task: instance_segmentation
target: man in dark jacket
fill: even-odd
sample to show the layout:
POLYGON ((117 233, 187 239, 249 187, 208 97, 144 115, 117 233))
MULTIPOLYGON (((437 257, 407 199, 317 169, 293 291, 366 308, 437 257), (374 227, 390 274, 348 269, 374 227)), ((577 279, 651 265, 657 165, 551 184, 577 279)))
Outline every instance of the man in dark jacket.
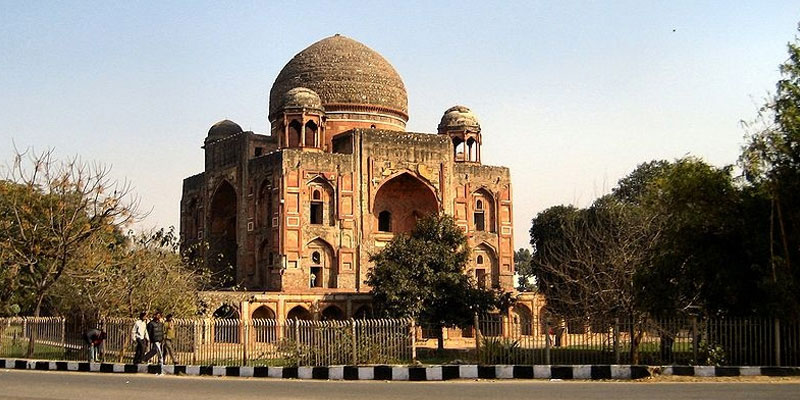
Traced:
POLYGON ((162 365, 164 364, 164 360, 162 346, 164 339, 164 325, 161 320, 162 312, 156 312, 152 320, 147 325, 147 330, 151 345, 150 350, 144 357, 144 361, 149 361, 154 355, 158 355, 158 363, 162 365))
POLYGON ((95 328, 96 329, 90 329, 86 331, 83 337, 84 341, 88 347, 88 362, 98 362, 103 352, 103 343, 107 336, 105 332, 99 329, 95 328))

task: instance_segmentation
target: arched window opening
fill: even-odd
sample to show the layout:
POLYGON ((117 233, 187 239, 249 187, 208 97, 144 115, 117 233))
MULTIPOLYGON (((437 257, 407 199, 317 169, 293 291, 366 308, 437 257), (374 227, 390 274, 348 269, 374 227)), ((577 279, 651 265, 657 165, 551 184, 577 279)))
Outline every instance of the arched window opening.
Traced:
POLYGON ((255 310, 252 314, 253 324, 252 326, 255 332, 255 336, 256 342, 265 343, 273 343, 277 338, 277 331, 276 333, 277 325, 275 319, 276 319, 276 315, 274 311, 266 305, 262 305, 255 310))
POLYGON ((474 226, 477 231, 485 231, 485 213, 483 207, 483 203, 481 200, 477 200, 476 205, 476 209, 474 213, 474 226))
POLYGON ((323 280, 323 267, 319 265, 312 265, 310 269, 310 277, 309 286, 312 288, 319 288, 324 286, 322 284, 323 280))
POLYGON ((344 313, 338 306, 332 305, 323 310, 322 315, 322 320, 333 321, 344 320, 345 318, 344 313))
POLYGON ((334 226, 336 221, 335 210, 335 194, 332 184, 319 175, 308 183, 308 191, 310 200, 308 204, 308 220, 311 225, 327 225, 334 226))
POLYGON ((212 315, 214 319, 213 324, 214 341, 220 343, 239 343, 239 329, 238 325, 225 320, 239 319, 239 313, 233 306, 226 304, 222 304, 212 315))
POLYGON ((382 232, 392 232, 392 227, 391 212, 385 210, 379 213, 378 230, 382 232))
POLYGON ((305 141, 304 145, 307 147, 318 147, 317 140, 317 124, 313 121, 308 121, 305 126, 305 141))
POLYGON ((477 141, 473 138, 469 138, 466 143, 468 150, 468 161, 475 162, 479 161, 478 160, 478 145, 477 141))
POLYGON ((513 322, 517 327, 520 335, 529 336, 533 334, 533 321, 532 314, 529 308, 523 304, 518 304, 513 307, 515 320, 513 322))
POLYGON ((228 304, 224 304, 217 308, 212 315, 214 319, 239 319, 239 314, 237 309, 232 306, 228 304))
POLYGON ((252 315, 252 319, 275 319, 275 313, 268 306, 262 305, 255 310, 252 315))
POLYGON ((321 264, 321 256, 319 252, 318 251, 314 251, 312 255, 312 263, 317 264, 321 264))
POLYGON ((309 311, 301 306, 296 306, 290 310, 287 315, 287 320, 311 320, 312 317, 309 311))
POLYGON ((302 125, 298 120, 294 120, 289 124, 288 137, 288 147, 299 147, 301 142, 301 137, 302 125))
POLYGON ((308 253, 306 253, 307 260, 308 284, 310 288, 336 288, 338 271, 333 249, 328 243, 321 239, 317 238, 306 245, 308 253))
POLYGON ((480 286, 486 288, 490 287, 497 288, 500 284, 500 277, 499 264, 494 250, 484 243, 475 248, 476 258, 476 263, 475 276, 476 280, 480 286))
POLYGON ((314 188, 312 195, 312 200, 310 204, 310 223, 316 225, 323 224, 324 208, 324 204, 320 190, 314 188))
POLYGON ((372 308, 368 305, 363 305, 357 309, 353 316, 354 319, 364 319, 373 318, 373 312, 372 308))
POLYGON ((484 189, 480 189, 473 193, 474 204, 473 217, 473 226, 476 231, 481 231, 496 232, 496 227, 495 208, 492 194, 484 189))
POLYGON ((487 287, 487 278, 486 269, 484 268, 476 268, 475 271, 475 278, 479 288, 486 289, 487 287))
POLYGON ((465 159, 465 144, 463 140, 459 138, 453 138, 454 150, 454 160, 457 161, 464 161, 465 159))

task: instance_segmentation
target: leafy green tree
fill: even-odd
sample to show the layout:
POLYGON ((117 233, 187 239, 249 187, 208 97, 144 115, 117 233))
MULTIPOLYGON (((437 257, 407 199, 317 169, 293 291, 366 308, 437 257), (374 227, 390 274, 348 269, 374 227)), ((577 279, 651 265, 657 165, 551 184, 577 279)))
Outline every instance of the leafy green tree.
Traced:
POLYGON ((515 271, 518 275, 518 285, 517 289, 522 292, 527 292, 536 291, 536 286, 534 280, 533 271, 531 265, 532 254, 530 250, 526 248, 521 248, 514 252, 514 259, 515 271))
POLYGON ((664 164, 632 202, 663 222, 664 229, 651 264, 643 267, 637 274, 643 307, 655 315, 673 315, 691 310, 714 314, 750 314, 758 310, 759 292, 759 259, 762 247, 750 237, 758 236, 759 224, 752 222, 752 216, 758 214, 757 202, 749 201, 747 192, 734 183, 731 166, 716 168, 695 157, 684 157, 673 162, 664 164))
POLYGON ((800 315, 800 269, 796 266, 800 258, 800 40, 795 36, 794 43, 788 43, 788 58, 780 67, 782 78, 777 82, 775 95, 761 108, 757 121, 761 125, 751 134, 740 158, 747 179, 757 189, 763 191, 769 200, 768 228, 767 233, 772 286, 770 291, 782 300, 774 305, 784 314, 800 315))
POLYGON ((189 265, 188 260, 179 253, 177 236, 172 228, 125 236, 119 233, 99 238, 82 249, 82 262, 72 265, 54 288, 50 297, 53 308, 63 313, 91 321, 110 316, 132 316, 141 311, 149 312, 156 309, 179 316, 192 316, 197 314, 198 293, 209 281, 207 272, 189 265))
POLYGON ((9 316, 18 314, 26 305, 30 303, 30 299, 26 299, 20 289, 20 266, 12 262, 12 249, 8 246, 3 244, 10 240, 14 230, 13 225, 14 217, 12 204, 8 201, 15 196, 12 192, 24 190, 20 186, 8 181, 0 180, 0 316, 9 316))
POLYGON ((616 187, 612 189, 612 194, 621 201, 628 203, 639 203, 649 188, 651 184, 669 168, 670 164, 667 160, 655 160, 643 163, 639 165, 629 174, 619 180, 616 187))
POLYGON ((398 234, 380 251, 370 258, 374 265, 367 278, 378 312, 390 317, 400 318, 411 317, 423 324, 438 327, 438 349, 443 350, 442 327, 466 327, 472 324, 475 313, 484 313, 498 306, 499 293, 478 287, 477 283, 465 273, 470 253, 463 230, 456 225, 454 219, 447 215, 430 215, 420 219, 410 235, 398 234))

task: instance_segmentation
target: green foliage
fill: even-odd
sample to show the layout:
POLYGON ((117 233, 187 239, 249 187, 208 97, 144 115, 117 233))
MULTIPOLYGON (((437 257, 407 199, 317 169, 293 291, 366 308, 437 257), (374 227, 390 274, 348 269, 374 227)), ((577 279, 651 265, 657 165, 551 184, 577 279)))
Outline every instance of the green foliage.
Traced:
MULTIPOLYGON (((763 193, 769 201, 769 213, 765 219, 768 224, 766 230, 768 239, 767 248, 771 278, 763 283, 768 293, 772 294, 772 305, 777 313, 800 315, 800 269, 796 266, 800 257, 800 173, 800 40, 796 36, 794 42, 788 44, 788 58, 780 67, 782 78, 777 82, 775 95, 762 107, 756 120, 758 127, 750 134, 740 160, 747 179, 755 191, 763 193)), ((756 124, 746 125, 752 129, 756 124)))
POLYGON ((523 355, 520 340, 516 339, 497 337, 483 337, 480 344, 482 357, 480 361, 484 364, 490 365, 507 364, 521 359, 523 355))
POLYGON ((491 290, 481 289, 465 272, 470 253, 463 230, 456 225, 452 217, 447 215, 432 215, 420 219, 410 235, 399 234, 382 250, 370 258, 375 265, 368 274, 367 283, 371 288, 376 306, 384 315, 397 318, 411 317, 423 324, 438 326, 466 326, 472 323, 474 314, 486 312, 497 305, 498 294, 491 290))
POLYGON ((517 289, 521 292, 531 292, 537 290, 534 280, 534 276, 531 264, 532 258, 532 252, 526 248, 521 248, 514 252, 514 263, 515 271, 518 275, 518 285, 517 289))
MULTIPOLYGON (((598 293, 614 292, 622 299, 632 296, 631 309, 652 315, 666 316, 697 311, 712 315, 747 315, 755 312, 770 313, 780 298, 768 279, 769 203, 760 190, 736 184, 731 167, 716 168, 693 156, 669 162, 661 160, 642 164, 619 183, 610 196, 601 197, 588 209, 559 206, 544 211, 535 218, 531 229, 532 243, 536 249, 532 262, 541 289, 548 296, 548 306, 557 314, 573 312, 592 299, 581 297, 586 281, 598 283, 598 293), (629 294, 612 281, 598 279, 599 266, 608 260, 609 251, 616 252, 631 246, 613 247, 620 242, 612 239, 630 230, 644 227, 636 221, 650 221, 653 242, 647 246, 630 272, 632 277, 629 294), (586 237, 578 235, 575 230, 594 232, 586 237), (581 268, 553 268, 577 263, 581 268)), ((586 309, 586 313, 597 314, 603 311, 586 309)))
POLYGON ((653 314, 671 314, 690 309, 699 309, 711 314, 748 314, 759 310, 759 305, 752 301, 762 297, 753 295, 759 293, 759 277, 764 271, 765 254, 759 242, 765 237, 763 201, 753 196, 753 192, 735 184, 730 166, 721 168, 713 167, 694 157, 687 157, 671 163, 664 163, 658 174, 654 174, 639 197, 631 200, 647 212, 663 221, 664 230, 655 253, 653 263, 640 269, 637 274, 641 306, 653 314))
POLYGON ((91 320, 112 316, 132 316, 141 311, 161 310, 179 317, 197 316, 197 292, 209 281, 207 272, 191 267, 179 252, 179 242, 173 228, 124 236, 118 233, 93 242, 81 249, 80 262, 73 263, 59 282, 54 287, 50 302, 53 308, 64 314, 79 316, 91 320))
POLYGON ((0 181, 0 316, 20 314, 38 316, 40 312, 56 315, 70 315, 91 319, 109 316, 129 316, 139 309, 163 308, 179 315, 194 314, 196 292, 204 280, 185 263, 178 251, 178 239, 172 230, 139 235, 121 233, 135 219, 137 203, 127 184, 114 182, 109 176, 109 170, 103 166, 81 162, 77 159, 56 160, 50 152, 40 153, 27 152, 17 154, 5 179, 0 181))

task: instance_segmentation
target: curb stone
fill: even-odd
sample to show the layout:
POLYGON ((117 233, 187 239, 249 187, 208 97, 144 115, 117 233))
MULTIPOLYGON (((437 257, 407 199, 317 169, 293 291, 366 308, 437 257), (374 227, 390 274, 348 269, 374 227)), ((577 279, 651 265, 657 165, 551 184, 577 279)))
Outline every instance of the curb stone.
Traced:
POLYGON ((195 376, 218 376, 323 380, 368 380, 401 381, 440 381, 458 379, 636 379, 652 376, 647 366, 618 365, 576 365, 572 366, 550 365, 496 365, 490 366, 468 365, 399 366, 391 365, 361 366, 295 367, 209 366, 134 364, 77 362, 9 359, 0 359, 0 369, 34 370, 47 371, 74 371, 104 373, 186 375, 195 376))
POLYGON ((666 366, 662 368, 661 375, 670 376, 720 377, 747 376, 770 376, 774 377, 789 376, 800 376, 800 367, 765 367, 743 366, 738 367, 734 366, 666 366))
POLYGON ((243 366, 139 365, 115 363, 99 363, 13 359, 0 359, 0 369, 51 371, 75 371, 99 373, 154 374, 204 376, 218 376, 320 380, 438 381, 458 379, 557 379, 561 380, 578 379, 589 380, 618 379, 625 380, 646 378, 656 374, 683 376, 714 377, 747 376, 800 376, 800 367, 726 367, 704 366, 675 366, 653 367, 634 365, 498 365, 488 366, 466 365, 400 366, 388 365, 366 366, 289 367, 243 366))

